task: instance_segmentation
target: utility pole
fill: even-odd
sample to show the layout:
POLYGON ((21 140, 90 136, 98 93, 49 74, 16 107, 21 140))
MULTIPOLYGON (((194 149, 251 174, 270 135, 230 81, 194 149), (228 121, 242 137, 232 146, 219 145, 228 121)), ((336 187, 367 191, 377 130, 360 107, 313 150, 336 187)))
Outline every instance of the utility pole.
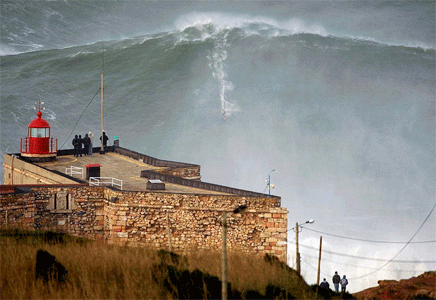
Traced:
POLYGON ((268 177, 266 181, 267 181, 268 189, 268 193, 269 197, 271 195, 270 191, 272 190, 270 189, 276 187, 272 184, 271 183, 271 178, 270 180, 271 176, 270 177, 271 173, 275 171, 275 169, 274 169, 270 171, 268 175, 268 177))
MULTIPOLYGON (((227 294, 227 214, 225 210, 222 213, 222 229, 223 227, 222 236, 222 298, 223 300, 227 300, 228 295, 227 294)), ((233 214, 242 214, 246 211, 247 207, 246 205, 241 205, 239 206, 233 210, 233 214)))
POLYGON ((226 251, 227 227, 226 215, 226 211, 223 211, 222 218, 222 229, 223 227, 222 236, 222 287, 222 298, 223 300, 227 300, 227 255, 226 251))
POLYGON ((68 215, 68 234, 71 235, 71 215, 68 215))
POLYGON ((299 245, 299 241, 298 237, 299 229, 298 223, 297 221, 295 229, 296 235, 296 266, 297 272, 300 276, 300 262, 299 245))
POLYGON ((319 253, 318 265, 317 280, 317 286, 319 286, 320 278, 320 269, 321 261, 322 245, 322 236, 320 236, 320 240, 319 253))
POLYGON ((104 73, 102 73, 101 76, 101 145, 100 154, 104 153, 103 140, 103 133, 104 129, 103 118, 103 96, 104 92, 103 81, 103 77, 104 73))
POLYGON ((169 251, 172 252, 171 236, 171 229, 169 217, 169 215, 167 212, 167 216, 168 232, 168 237, 169 247, 169 251))
MULTIPOLYGON (((298 222, 297 221, 295 229, 296 235, 296 269, 298 274, 300 275, 301 270, 300 265, 300 261, 299 244, 299 226, 302 226, 298 224, 298 222)), ((315 222, 313 221, 315 220, 311 219, 307 221, 303 224, 311 224, 315 222)))

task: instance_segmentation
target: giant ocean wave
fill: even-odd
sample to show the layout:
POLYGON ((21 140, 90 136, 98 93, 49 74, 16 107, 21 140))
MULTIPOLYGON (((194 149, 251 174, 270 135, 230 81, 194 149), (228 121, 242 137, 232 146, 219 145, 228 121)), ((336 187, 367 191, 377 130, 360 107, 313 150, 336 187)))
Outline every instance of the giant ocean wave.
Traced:
MULTIPOLYGON (((104 73, 104 128, 112 140, 117 135, 122 146, 157 158, 201 164, 203 181, 259 192, 265 191, 265 176, 274 169, 271 178, 276 187, 272 192, 282 197, 282 205, 289 209, 289 224, 311 217, 329 232, 341 234, 344 225, 350 236, 380 234, 380 239, 404 240, 405 230, 419 227, 423 215, 435 201, 435 80, 434 3, 421 1, 383 2, 340 1, 252 1, 248 2, 190 1, 19 1, 2 1, 1 68, 1 154, 19 152, 20 138, 27 135, 27 126, 35 117, 34 102, 45 101, 43 116, 51 124, 51 132, 62 149, 70 148, 72 135, 100 131, 100 78, 104 73)), ((385 249, 345 245, 364 255, 386 253, 385 249)), ((408 246, 403 255, 423 257, 432 251, 408 246)), ((422 229, 422 240, 429 240, 434 230, 426 227, 422 229)), ((351 268, 346 274, 363 275, 366 270, 351 268)), ((326 248, 337 249, 326 239, 326 248)), ((365 286, 377 284, 369 279, 365 286)))

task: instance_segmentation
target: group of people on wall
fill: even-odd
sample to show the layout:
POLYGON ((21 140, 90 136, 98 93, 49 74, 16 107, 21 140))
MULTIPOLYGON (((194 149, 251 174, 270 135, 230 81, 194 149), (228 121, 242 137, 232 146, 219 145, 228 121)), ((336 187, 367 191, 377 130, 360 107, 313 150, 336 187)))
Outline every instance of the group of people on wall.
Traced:
MULTIPOLYGON (((84 155, 92 155, 93 149, 94 134, 90 131, 83 136, 83 139, 81 135, 75 135, 74 139, 72 140, 72 144, 74 147, 74 156, 77 157, 84 155)), ((107 143, 109 139, 104 130, 100 139, 103 142, 103 146, 106 152, 107 147, 107 143)))
MULTIPOLYGON (((342 278, 341 278, 337 271, 336 271, 334 277, 333 275, 332 280, 334 287, 336 293, 339 293, 339 285, 341 286, 341 290, 342 292, 346 292, 346 286, 348 285, 348 281, 345 274, 342 278)), ((325 289, 329 289, 330 287, 329 283, 326 280, 326 278, 324 278, 322 284, 321 282, 320 287, 325 289)))

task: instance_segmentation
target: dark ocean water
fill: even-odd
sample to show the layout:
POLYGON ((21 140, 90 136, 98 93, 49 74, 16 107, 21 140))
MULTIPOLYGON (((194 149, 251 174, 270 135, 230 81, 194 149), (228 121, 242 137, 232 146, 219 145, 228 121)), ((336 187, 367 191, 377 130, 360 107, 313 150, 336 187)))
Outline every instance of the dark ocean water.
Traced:
MULTIPOLYGON (((101 72, 105 74, 104 128, 110 137, 118 136, 121 146, 159 158, 201 164, 204 181, 265 193, 265 179, 269 173, 276 188, 271 192, 282 197, 282 204, 289 209, 289 226, 312 218, 317 221, 311 228, 335 234, 373 240, 408 241, 417 230, 435 203, 435 1, 375 1, 213 2, 83 1, 1 1, 1 154, 19 152, 20 138, 27 135, 27 126, 36 115, 33 109, 35 102, 44 100, 46 109, 43 113, 62 149, 70 148, 72 135, 100 131, 100 94, 93 98, 99 90, 101 72)), ((324 248, 343 253, 391 259, 401 248, 401 244, 392 246, 364 244, 329 237, 324 248)), ((349 289, 356 291, 375 284, 377 279, 408 278, 436 265, 416 263, 412 265, 392 264, 372 276, 357 279, 349 289)), ((376 270, 380 262, 356 270, 356 260, 333 255, 332 260, 343 264, 325 263, 324 278, 338 269, 356 278, 376 270)), ((396 259, 411 260, 435 260, 434 243, 409 245, 396 259)), ((436 240, 434 211, 413 241, 436 240)), ((307 250, 306 260, 303 264, 309 284, 315 279, 311 265, 316 266, 316 253, 307 250)), ((317 247, 319 235, 305 230, 302 242, 317 247)), ((289 250, 290 261, 294 260, 293 251, 289 250)))

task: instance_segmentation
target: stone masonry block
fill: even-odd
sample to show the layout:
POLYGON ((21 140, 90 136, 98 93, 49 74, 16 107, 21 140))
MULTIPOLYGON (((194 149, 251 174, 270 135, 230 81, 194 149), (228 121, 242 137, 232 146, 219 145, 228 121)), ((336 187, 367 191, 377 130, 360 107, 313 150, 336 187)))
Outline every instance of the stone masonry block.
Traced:
POLYGON ((112 231, 117 232, 121 232, 122 228, 121 226, 112 226, 112 231))
POLYGON ((271 235, 271 233, 269 232, 261 232, 260 235, 261 239, 262 238, 270 237, 271 235))

